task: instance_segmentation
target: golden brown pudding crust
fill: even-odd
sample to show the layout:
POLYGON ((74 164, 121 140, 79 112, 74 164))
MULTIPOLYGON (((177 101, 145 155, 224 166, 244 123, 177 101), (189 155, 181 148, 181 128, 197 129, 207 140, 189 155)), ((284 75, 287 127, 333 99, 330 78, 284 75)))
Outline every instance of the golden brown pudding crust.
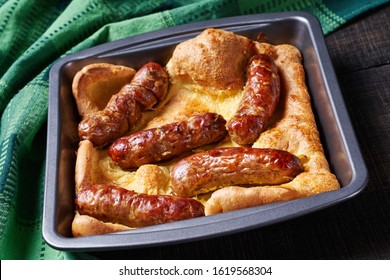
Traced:
POLYGON ((83 69, 76 74, 73 80, 72 89, 80 116, 83 117, 89 114, 103 109, 109 100, 111 96, 118 92, 122 86, 130 82, 136 72, 134 69, 128 67, 115 65, 104 63, 95 63, 84 67, 83 69))
MULTIPOLYGON (((289 182, 278 185, 227 186, 210 193, 194 197, 205 205, 205 213, 208 215, 276 202, 300 198, 338 189, 340 186, 335 176, 330 171, 321 143, 311 106, 310 97, 305 81, 305 76, 301 55, 298 49, 290 45, 274 45, 256 42, 228 31, 207 29, 198 36, 177 46, 166 66, 170 81, 170 86, 167 98, 158 108, 143 115, 139 125, 131 132, 157 127, 177 121, 183 120, 195 114, 211 112, 219 114, 228 120, 233 116, 241 100, 246 80, 245 68, 252 56, 256 54, 266 54, 271 57, 278 68, 281 87, 279 103, 269 125, 251 147, 256 148, 268 148, 285 150, 299 158, 305 170, 289 182)), ((109 157, 106 150, 96 150, 88 140, 80 142, 76 166, 76 192, 90 184, 109 184, 132 190, 149 194, 172 194, 170 171, 179 160, 191 154, 219 147, 239 147, 227 135, 221 142, 196 149, 171 160, 156 164, 149 164, 142 166, 137 170, 124 170, 117 166, 109 157)), ((74 236, 97 234, 129 229, 124 226, 105 223, 89 217, 81 216, 76 213, 73 225, 74 236)), ((84 113, 89 109, 81 108, 84 113)))
POLYGON ((182 83, 193 83, 203 87, 210 87, 222 90, 239 90, 243 87, 245 80, 245 69, 248 61, 254 53, 253 42, 247 38, 232 33, 214 29, 207 29, 195 38, 184 42, 177 46, 167 66, 172 77, 182 83))

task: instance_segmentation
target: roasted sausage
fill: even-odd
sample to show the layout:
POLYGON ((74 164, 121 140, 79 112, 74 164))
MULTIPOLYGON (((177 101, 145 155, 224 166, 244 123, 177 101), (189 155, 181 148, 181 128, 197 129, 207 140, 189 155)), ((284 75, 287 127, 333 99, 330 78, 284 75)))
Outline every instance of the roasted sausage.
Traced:
POLYGON ((131 82, 132 85, 147 89, 149 91, 153 94, 158 101, 162 101, 165 97, 168 89, 168 76, 166 72, 160 64, 152 62, 146 64, 136 73, 131 82))
POLYGON ((107 185, 91 185, 84 188, 77 194, 75 202, 77 211, 83 215, 88 215, 104 222, 119 223, 131 227, 141 227, 159 224, 191 218, 195 217, 204 216, 204 208, 203 204, 196 200, 191 198, 176 197, 168 195, 156 195, 140 194, 123 188, 107 185))
POLYGON ((303 167, 299 159, 294 155, 286 151, 273 149, 265 149, 241 147, 231 147, 212 149, 206 152, 194 154, 179 161, 173 168, 171 172, 171 179, 173 192, 179 196, 191 197, 198 194, 208 192, 225 186, 240 185, 263 185, 280 184, 290 181, 296 176, 303 171, 303 167))
POLYGON ((171 159, 183 153, 202 146, 218 142, 224 138, 227 134, 225 119, 220 115, 213 113, 205 113, 207 114, 196 115, 191 117, 185 121, 177 122, 165 125, 161 127, 140 131, 127 136, 122 137, 116 140, 109 148, 108 154, 120 167, 125 169, 136 168, 144 164, 152 163, 161 161, 171 159))
POLYGON ((150 110, 155 106, 166 96, 168 89, 168 76, 163 67, 157 63, 151 62, 142 67, 136 74, 130 83, 126 85, 116 94, 112 96, 107 105, 103 110, 88 116, 81 121, 78 127, 79 136, 81 140, 90 140, 95 146, 100 147, 105 146, 117 138, 123 135, 134 127, 140 119, 143 111, 150 110))
POLYGON ((280 95, 280 82, 277 67, 269 56, 263 54, 259 54, 252 57, 247 68, 247 80, 243 94, 243 98, 240 103, 237 111, 233 117, 228 123, 228 130, 232 140, 241 145, 253 144, 268 125, 271 117, 276 108, 280 95))
POLYGON ((123 94, 116 94, 110 100, 110 106, 101 111, 87 117, 80 122, 78 128, 79 136, 81 140, 90 140, 95 147, 102 147, 108 144, 117 138, 123 135, 133 127, 134 127, 141 117, 142 112, 137 101, 123 94))

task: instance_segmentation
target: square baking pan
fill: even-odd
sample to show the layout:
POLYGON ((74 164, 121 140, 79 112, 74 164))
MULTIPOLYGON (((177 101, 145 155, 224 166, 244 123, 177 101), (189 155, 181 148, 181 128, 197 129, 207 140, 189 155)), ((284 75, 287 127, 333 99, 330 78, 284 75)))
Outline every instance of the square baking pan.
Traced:
POLYGON ((364 189, 368 179, 367 171, 346 110, 325 42, 320 24, 314 16, 300 12, 261 14, 226 18, 183 25, 131 37, 97 46, 63 58, 52 67, 50 74, 46 174, 43 219, 43 236, 47 243, 53 247, 61 250, 82 251, 115 250, 192 241, 224 235, 260 227, 287 220, 334 205, 352 197, 364 189), (324 149, 332 171, 337 177, 341 185, 339 190, 323 193, 310 197, 233 211, 219 214, 110 234, 74 238, 71 234, 71 225, 74 215, 75 163, 78 144, 77 127, 79 119, 71 88, 73 77, 84 66, 92 63, 103 62, 125 65, 138 69, 147 62, 152 61, 165 65, 171 56, 173 50, 178 43, 194 37, 209 27, 232 31, 255 40, 260 31, 264 33, 271 44, 290 44, 296 46, 302 53, 308 88, 311 96, 312 104, 324 149))

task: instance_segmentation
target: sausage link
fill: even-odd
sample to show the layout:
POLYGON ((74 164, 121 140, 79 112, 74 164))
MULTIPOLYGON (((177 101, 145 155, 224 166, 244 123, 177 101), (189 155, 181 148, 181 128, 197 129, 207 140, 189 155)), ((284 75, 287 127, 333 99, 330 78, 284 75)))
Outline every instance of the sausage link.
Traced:
POLYGON ((122 137, 116 140, 110 147, 108 153, 112 160, 117 163, 120 167, 125 169, 136 168, 144 164, 152 163, 161 161, 171 159, 183 153, 202 146, 218 142, 224 138, 227 134, 225 119, 220 115, 213 113, 208 113, 200 115, 192 116, 188 120, 169 124, 156 128, 140 131, 127 136, 122 137))
POLYGON ((280 82, 277 68, 272 59, 266 55, 260 54, 252 57, 247 68, 247 81, 239 107, 232 119, 228 123, 228 130, 232 140, 239 144, 244 145, 254 143, 267 126, 279 100, 280 92, 280 82))
POLYGON ((138 102, 124 94, 119 93, 111 98, 109 104, 105 109, 87 117, 80 122, 78 128, 79 136, 81 140, 89 140, 97 147, 102 147, 106 145, 124 134, 135 126, 142 116, 142 112, 138 102))
POLYGON ((122 94, 128 96, 128 98, 137 101, 138 105, 139 105, 142 112, 149 110, 150 110, 159 102, 153 93, 149 90, 144 87, 143 87, 136 85, 130 84, 126 84, 121 90, 122 94))
POLYGON ((83 215, 88 215, 104 222, 119 223, 131 227, 141 227, 159 224, 191 218, 204 216, 204 208, 203 204, 196 200, 189 198, 176 197, 168 195, 155 195, 141 194, 122 188, 109 185, 91 185, 84 188, 77 194, 75 202, 77 211, 83 215))
POLYGON ((236 185, 249 185, 280 184, 290 181, 296 176, 303 171, 303 167, 299 159, 294 155, 284 150, 251 148, 243 147, 233 147, 231 148, 217 148, 202 153, 198 153, 185 158, 178 162, 173 168, 171 172, 171 179, 173 191, 176 195, 190 197, 201 193, 205 193, 222 187, 236 185))
POLYGON ((105 146, 117 138, 123 135, 134 127, 140 119, 143 111, 150 110, 160 101, 165 97, 168 90, 168 76, 163 67, 156 63, 150 62, 142 67, 136 74, 130 83, 124 86, 117 94, 113 95, 104 109, 85 118, 81 121, 78 127, 79 136, 81 140, 90 140, 95 146, 100 147, 105 146))
POLYGON ((131 82, 132 85, 141 87, 146 89, 152 93, 158 101, 162 101, 165 97, 167 93, 168 89, 168 76, 162 67, 162 66, 154 62, 150 62, 146 64, 136 73, 131 82))

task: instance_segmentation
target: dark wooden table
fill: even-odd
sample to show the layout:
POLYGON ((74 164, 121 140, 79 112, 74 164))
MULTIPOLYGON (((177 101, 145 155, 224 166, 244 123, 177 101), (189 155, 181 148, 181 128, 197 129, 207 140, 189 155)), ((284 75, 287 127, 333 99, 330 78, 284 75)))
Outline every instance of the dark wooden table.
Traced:
POLYGON ((365 14, 325 37, 346 104, 369 172, 369 181, 365 190, 357 196, 336 206, 289 221, 241 233, 218 238, 182 244, 113 252, 98 252, 92 254, 100 258, 112 259, 323 259, 390 259, 390 55, 390 4, 387 4, 365 14))

